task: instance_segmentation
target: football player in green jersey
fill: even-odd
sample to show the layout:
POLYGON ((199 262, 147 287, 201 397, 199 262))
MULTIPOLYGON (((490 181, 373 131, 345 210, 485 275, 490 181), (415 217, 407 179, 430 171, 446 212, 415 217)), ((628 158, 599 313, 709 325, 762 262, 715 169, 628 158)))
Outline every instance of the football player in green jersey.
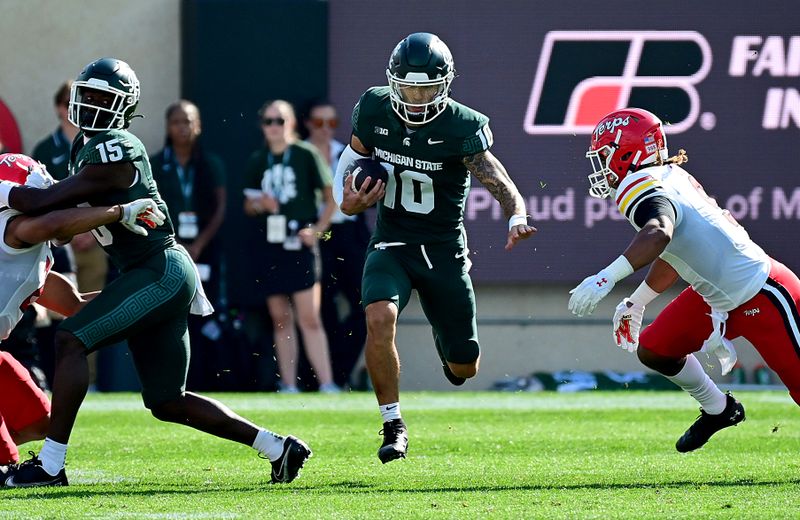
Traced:
POLYGON ((205 297, 196 268, 186 250, 176 244, 169 213, 156 188, 146 151, 139 139, 127 130, 139 101, 140 87, 135 73, 126 62, 107 57, 88 64, 71 86, 69 120, 81 129, 73 143, 70 156, 70 177, 44 190, 0 184, 0 204, 30 214, 77 205, 111 206, 142 198, 153 199, 167 219, 144 237, 123 230, 118 222, 98 228, 92 233, 122 273, 75 316, 64 320, 56 335, 56 366, 50 427, 41 454, 21 464, 5 482, 6 487, 67 485, 64 464, 69 436, 89 384, 86 354, 126 338, 141 382, 144 405, 160 420, 184 424, 219 437, 249 445, 272 462, 272 482, 291 482, 312 452, 303 442, 292 436, 282 437, 241 418, 220 402, 185 391, 190 352, 187 329, 188 312, 207 314, 213 310, 205 297))
POLYGON ((433 339, 448 381, 459 386, 478 372, 479 357, 474 290, 468 272, 470 264, 463 223, 463 215, 472 174, 496 197, 509 221, 506 250, 537 232, 527 221, 525 202, 499 160, 489 150, 493 140, 486 116, 449 98, 450 86, 455 74, 452 56, 446 44, 431 33, 413 33, 401 41, 392 52, 387 70, 388 86, 368 88, 354 108, 352 118, 353 133, 339 163, 334 182, 335 198, 345 214, 357 214, 378 202, 377 224, 368 252, 361 286, 368 325, 366 361, 383 419, 383 443, 377 454, 383 463, 406 456, 408 436, 399 408, 399 359, 394 341, 398 315, 408 302, 412 288, 417 290, 423 310, 433 329, 433 339), (389 171, 387 182, 364 182, 358 191, 353 189, 351 174, 344 178, 350 162, 366 156, 381 160, 389 171))

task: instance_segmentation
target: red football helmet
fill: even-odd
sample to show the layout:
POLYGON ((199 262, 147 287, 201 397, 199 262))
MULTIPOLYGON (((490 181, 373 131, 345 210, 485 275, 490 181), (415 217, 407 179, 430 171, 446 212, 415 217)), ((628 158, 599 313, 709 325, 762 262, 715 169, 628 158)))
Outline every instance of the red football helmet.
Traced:
POLYGON ((5 180, 14 182, 22 185, 26 184, 28 176, 32 171, 45 169, 43 165, 37 161, 25 155, 10 153, 0 154, 0 180, 5 180))
POLYGON ((604 117, 593 131, 589 150, 586 154, 592 165, 593 173, 588 176, 590 183, 589 194, 598 198, 607 198, 628 173, 636 171, 641 167, 668 158, 667 144, 660 119, 649 111, 636 108, 626 108, 612 112, 604 117))

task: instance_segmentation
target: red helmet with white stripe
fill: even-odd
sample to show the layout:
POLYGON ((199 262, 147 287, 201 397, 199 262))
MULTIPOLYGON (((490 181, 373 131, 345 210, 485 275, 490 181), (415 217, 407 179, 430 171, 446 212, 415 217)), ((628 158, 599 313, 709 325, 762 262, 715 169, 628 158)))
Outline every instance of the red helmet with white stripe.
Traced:
POLYGON ((668 156, 667 144, 661 120, 649 111, 636 108, 626 108, 609 113, 601 120, 593 131, 589 150, 586 154, 592 165, 593 173, 588 176, 590 183, 589 194, 598 198, 608 198, 627 174, 635 171, 646 165, 666 160, 668 156))
POLYGON ((29 174, 33 171, 38 170, 46 170, 46 168, 39 162, 25 155, 12 153, 0 154, 0 180, 5 180, 14 182, 23 185, 25 184, 29 174))

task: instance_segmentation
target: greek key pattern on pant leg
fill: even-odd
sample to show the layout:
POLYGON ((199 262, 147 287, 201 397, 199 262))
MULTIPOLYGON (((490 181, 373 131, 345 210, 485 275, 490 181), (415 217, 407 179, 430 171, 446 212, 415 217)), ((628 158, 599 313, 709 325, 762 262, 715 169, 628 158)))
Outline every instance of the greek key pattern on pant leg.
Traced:
POLYGON ((168 261, 164 274, 161 279, 140 289, 127 298, 119 305, 97 320, 76 332, 76 336, 88 347, 93 346, 103 340, 131 326, 155 308, 174 297, 186 281, 186 272, 181 262, 168 261))

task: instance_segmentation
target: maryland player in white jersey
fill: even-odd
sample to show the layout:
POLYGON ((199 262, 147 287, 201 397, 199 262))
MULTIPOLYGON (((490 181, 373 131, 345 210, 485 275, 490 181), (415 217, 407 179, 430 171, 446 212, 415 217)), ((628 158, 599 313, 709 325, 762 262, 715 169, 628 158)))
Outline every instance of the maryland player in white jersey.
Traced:
POLYGON ((800 299, 800 281, 792 271, 766 254, 730 215, 708 196, 696 179, 680 166, 688 159, 684 151, 670 158, 661 121, 649 111, 631 108, 613 112, 602 119, 595 129, 587 156, 592 164, 590 195, 601 198, 614 197, 620 211, 638 231, 630 245, 614 262, 573 289, 568 308, 579 317, 591 313, 617 282, 645 265, 651 266, 644 282, 617 306, 613 321, 614 338, 618 346, 637 354, 643 364, 672 380, 700 403, 701 415, 676 443, 676 449, 682 453, 702 447, 715 432, 745 420, 744 407, 729 394, 723 394, 691 353, 702 351, 718 356, 724 374, 731 370, 737 358, 731 340, 742 336, 752 344, 788 388, 793 399, 800 405, 800 332, 798 306, 800 299), (690 285, 640 334, 645 306, 681 278, 690 285))
MULTIPOLYGON (((157 206, 151 199, 143 199, 126 205, 110 207, 74 208, 54 211, 40 216, 27 216, 7 207, 0 207, 0 327, 0 347, 22 317, 26 308, 34 302, 67 316, 71 316, 79 310, 94 294, 80 294, 72 283, 61 275, 50 270, 53 263, 49 240, 68 241, 73 235, 128 218, 126 227, 138 234, 147 234, 146 230, 135 223, 136 218, 143 217, 154 224, 163 221, 163 217, 149 212, 157 206)), ((13 470, 18 458, 17 444, 44 438, 49 423, 50 405, 46 395, 35 385, 26 369, 7 352, 0 351, 0 459, 0 488, 4 485, 6 478, 13 470)), ((54 182, 42 165, 29 157, 18 154, 2 154, 0 158, 0 180, 35 188, 46 188, 54 182)))

